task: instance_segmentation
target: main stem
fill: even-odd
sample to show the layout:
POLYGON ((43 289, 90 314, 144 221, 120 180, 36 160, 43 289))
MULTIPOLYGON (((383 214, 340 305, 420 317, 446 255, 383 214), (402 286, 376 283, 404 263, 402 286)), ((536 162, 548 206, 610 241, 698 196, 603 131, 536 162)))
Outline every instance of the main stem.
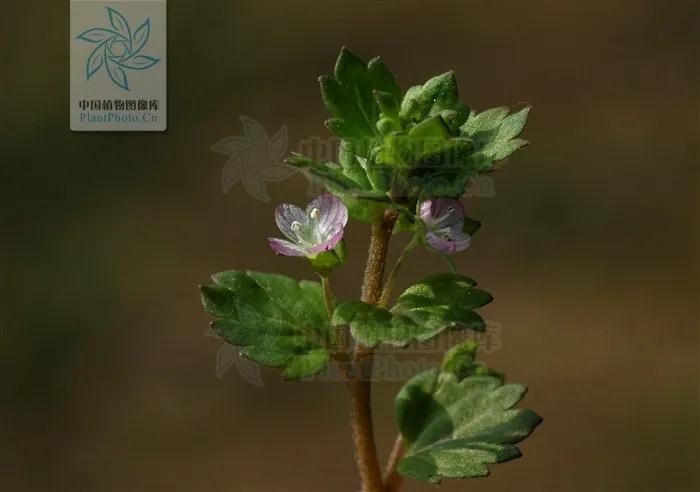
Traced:
MULTIPOLYGON (((361 480, 363 492, 383 492, 384 488, 374 437, 371 408, 371 383, 373 356, 373 349, 357 344, 353 353, 354 373, 349 382, 351 394, 351 417, 358 469, 361 480)), ((396 219, 395 215, 385 215, 373 223, 368 257, 362 289, 362 301, 375 305, 379 303, 382 291, 382 284, 389 243, 396 219)))

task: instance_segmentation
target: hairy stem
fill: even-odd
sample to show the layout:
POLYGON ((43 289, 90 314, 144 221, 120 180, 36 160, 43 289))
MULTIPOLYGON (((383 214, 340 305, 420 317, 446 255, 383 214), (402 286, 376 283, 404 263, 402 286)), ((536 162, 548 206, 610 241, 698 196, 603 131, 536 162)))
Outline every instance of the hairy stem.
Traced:
POLYGON ((399 433, 395 441, 385 470, 384 481, 385 492, 397 492, 401 486, 402 476, 397 473, 396 468, 405 451, 405 445, 400 433, 399 433))
MULTIPOLYGON (((383 492, 384 488, 374 437, 371 408, 371 382, 373 355, 373 349, 357 344, 353 353, 354 373, 349 383, 351 394, 351 416, 357 463, 362 485, 362 492, 383 492)), ((396 219, 396 215, 386 215, 373 224, 368 257, 362 289, 362 301, 377 305, 382 292, 382 283, 389 243, 396 219)))
POLYGON ((362 291, 362 301, 371 304, 377 305, 380 299, 382 291, 382 283, 388 250, 388 246, 396 219, 395 215, 388 215, 372 224, 372 232, 367 262, 365 270, 362 291))

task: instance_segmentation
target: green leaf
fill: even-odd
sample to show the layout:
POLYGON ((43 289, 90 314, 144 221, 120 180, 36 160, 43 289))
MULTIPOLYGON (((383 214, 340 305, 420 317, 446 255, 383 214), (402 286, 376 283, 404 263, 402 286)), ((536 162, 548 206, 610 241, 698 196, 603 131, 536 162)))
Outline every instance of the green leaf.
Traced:
POLYGON ((362 157, 368 154, 368 152, 361 143, 349 141, 341 141, 339 152, 339 161, 343 174, 356 182, 361 190, 372 190, 373 188, 363 164, 367 160, 362 157))
POLYGON ((361 185, 351 178, 347 176, 339 165, 328 162, 322 163, 298 154, 293 154, 293 156, 287 159, 286 163, 302 170, 310 178, 318 181, 328 188, 328 190, 334 193, 346 193, 356 191, 362 191, 361 185))
POLYGON ((330 329, 321 288, 319 282, 297 281, 281 275, 252 272, 228 271, 213 275, 214 284, 201 286, 202 300, 205 310, 217 319, 211 324, 214 332, 229 343, 243 347, 241 355, 261 364, 284 369, 283 376, 289 379, 306 377, 322 371, 330 358, 323 345, 330 335, 330 329))
POLYGON ((444 141, 449 138, 449 129, 442 117, 438 114, 427 119, 412 127, 408 134, 411 137, 415 139, 420 139, 422 138, 434 140, 444 141))
POLYGON ((504 375, 492 370, 482 363, 474 361, 479 343, 468 339, 468 341, 455 345, 448 350, 443 359, 441 370, 441 374, 451 374, 455 376, 460 380, 469 376, 492 376, 504 380, 504 375))
MULTIPOLYGON (((364 222, 371 222, 388 207, 393 207, 387 194, 379 190, 373 190, 366 172, 362 166, 366 160, 351 152, 354 143, 346 142, 348 146, 342 147, 341 160, 344 164, 340 165, 328 162, 324 163, 318 162, 304 156, 296 154, 287 159, 287 163, 302 170, 309 179, 319 182, 326 187, 328 191, 340 197, 345 204, 351 217, 364 222), (361 183, 356 182, 351 176, 356 177, 361 183)), ((372 178, 377 180, 377 172, 387 167, 373 169, 372 178)))
POLYGON ((382 343, 397 346, 404 346, 414 341, 423 341, 434 337, 446 329, 470 329, 482 332, 485 328, 484 320, 474 310, 492 301, 492 295, 475 287, 476 283, 469 278, 451 273, 443 273, 431 276, 405 290, 399 297, 393 307, 388 310, 359 301, 347 302, 339 305, 334 312, 332 325, 348 325, 353 337, 364 345, 372 347, 382 343))
POLYGON ((493 130, 498 128, 509 111, 507 107, 497 107, 478 113, 472 112, 467 121, 461 128, 461 129, 464 134, 471 135, 493 130))
POLYGON ((393 75, 378 57, 367 63, 347 49, 343 47, 337 60, 333 76, 324 76, 319 79, 323 101, 333 118, 327 122, 328 128, 342 138, 348 140, 359 140, 365 138, 373 138, 378 136, 377 123, 381 115, 381 111, 375 95, 376 92, 384 93, 397 101, 400 99, 400 90, 393 75))
MULTIPOLYGON (((494 108, 477 114, 461 101, 455 74, 451 71, 431 78, 422 85, 413 86, 402 96, 394 77, 382 62, 375 58, 368 63, 343 47, 337 60, 333 74, 319 79, 324 103, 333 116, 325 124, 341 138, 339 164, 319 163, 295 157, 289 162, 305 169, 306 175, 322 183, 346 203, 351 217, 370 223, 387 208, 386 202, 394 201, 413 211, 420 200, 438 197, 458 198, 463 195, 474 178, 483 173, 493 171, 495 162, 505 159, 528 142, 518 137, 526 123, 529 107, 510 115, 505 107, 494 108)), ((412 217, 401 217, 395 231, 411 229, 412 217)))
POLYGON ((440 114, 448 122, 450 129, 454 131, 466 121, 469 114, 469 108, 459 101, 459 93, 455 73, 450 71, 432 78, 421 86, 413 86, 405 94, 402 101, 399 114, 401 121, 405 124, 418 123, 427 118, 440 114))
POLYGON ((462 134, 474 140, 475 150, 472 160, 482 172, 492 169, 493 162, 505 159, 522 147, 529 143, 525 140, 517 138, 522 132, 526 123, 531 108, 527 107, 508 116, 508 108, 504 107, 490 109, 478 114, 472 112, 467 121, 460 128, 462 134))
POLYGON ((404 455, 396 469, 402 476, 437 484, 444 478, 469 478, 486 476, 489 472, 488 465, 513 459, 522 455, 515 444, 527 437, 543 419, 532 411, 512 408, 524 397, 526 387, 516 384, 504 384, 502 376, 483 375, 484 367, 473 363, 475 346, 464 344, 447 353, 442 371, 428 371, 420 373, 407 382, 396 397, 395 404, 399 429, 407 447, 404 455))
POLYGON ((399 100, 395 96, 395 95, 387 92, 375 90, 374 93, 375 98, 382 114, 392 119, 398 119, 399 111, 399 100))

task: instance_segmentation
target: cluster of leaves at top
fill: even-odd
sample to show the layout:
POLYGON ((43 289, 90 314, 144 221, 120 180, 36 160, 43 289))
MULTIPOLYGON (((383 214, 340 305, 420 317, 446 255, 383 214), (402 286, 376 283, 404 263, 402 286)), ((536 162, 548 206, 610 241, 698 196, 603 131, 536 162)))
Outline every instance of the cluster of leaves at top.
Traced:
MULTIPOLYGON (((351 217, 368 223, 392 208, 399 217, 395 231, 408 230, 419 236, 423 227, 417 211, 422 200, 461 197, 474 177, 493 170, 496 162, 505 158, 527 143, 518 137, 524 127, 529 108, 510 114, 508 108, 495 108, 477 114, 460 101, 454 73, 445 73, 402 92, 389 69, 377 58, 367 63, 343 48, 332 76, 320 78, 323 101, 333 117, 325 123, 341 140, 339 163, 321 162, 296 154, 288 162, 302 169, 345 203, 351 217)), ((296 280, 280 275, 230 270, 213 276, 214 284, 201 287, 204 307, 215 319, 212 326, 215 333, 230 343, 242 347, 241 355, 264 365, 282 368, 285 379, 307 378, 324 370, 338 349, 337 329, 348 329, 356 343, 371 347, 383 344, 398 347, 434 338, 447 329, 485 331, 486 324, 476 310, 493 300, 488 292, 478 289, 474 280, 452 272, 432 275, 408 287, 390 307, 354 301, 339 302, 329 319, 320 283, 296 280)), ((397 422, 407 449, 396 470, 405 477, 436 483, 443 478, 465 478, 488 475, 488 464, 507 461, 520 455, 514 444, 525 438, 542 419, 533 412, 513 408, 526 392, 523 386, 504 383, 504 376, 474 362, 476 345, 470 341, 453 347, 445 356, 441 370, 420 373, 407 382, 396 398, 397 422)), ((464 232, 472 235, 480 223, 465 219, 464 232)))
POLYGON ((313 178, 323 183, 330 191, 343 199, 352 217, 369 223, 381 210, 395 208, 403 213, 398 230, 410 228, 417 201, 424 199, 442 197, 461 197, 472 179, 481 174, 493 171, 495 162, 505 159, 528 142, 517 137, 524 128, 529 111, 527 107, 511 115, 505 106, 477 113, 460 101, 455 73, 448 72, 432 78, 423 84, 411 87, 403 95, 393 75, 378 57, 366 63, 347 49, 343 49, 338 58, 333 75, 319 78, 324 103, 333 117, 326 122, 327 127, 341 139, 339 163, 319 162, 297 154, 287 162, 304 170, 313 178))

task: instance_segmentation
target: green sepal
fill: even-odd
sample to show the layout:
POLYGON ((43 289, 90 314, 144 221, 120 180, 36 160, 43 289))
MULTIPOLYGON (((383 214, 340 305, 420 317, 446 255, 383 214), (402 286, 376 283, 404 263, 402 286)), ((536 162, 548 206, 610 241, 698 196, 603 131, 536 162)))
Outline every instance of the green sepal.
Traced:
POLYGON ((344 240, 341 240, 334 249, 317 254, 314 258, 308 258, 315 272, 322 276, 327 276, 334 270, 340 266, 345 262, 347 255, 346 248, 344 240))
POLYGON ((471 236, 475 234, 480 228, 482 224, 481 222, 470 218, 465 216, 464 219, 463 232, 471 236))

